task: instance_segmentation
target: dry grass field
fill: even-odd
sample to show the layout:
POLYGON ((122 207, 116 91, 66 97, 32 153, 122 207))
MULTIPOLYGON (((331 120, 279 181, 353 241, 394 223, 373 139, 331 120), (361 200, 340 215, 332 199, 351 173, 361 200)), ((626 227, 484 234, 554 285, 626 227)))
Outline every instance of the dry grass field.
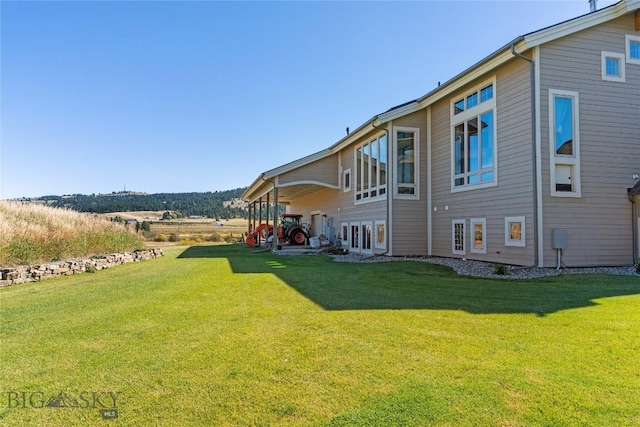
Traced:
POLYGON ((150 222, 150 229, 152 246, 158 246, 158 243, 164 243, 161 239, 153 240, 158 236, 162 235, 171 238, 172 242, 165 242, 169 244, 194 244, 215 241, 235 241, 247 231, 247 220, 240 218, 216 221, 215 219, 207 218, 189 219, 191 218, 181 218, 170 220, 161 220, 163 211, 140 211, 138 212, 118 212, 103 214, 104 217, 111 218, 118 216, 127 219, 135 219, 140 222, 145 221, 150 222))
POLYGON ((121 224, 108 221, 93 214, 86 214, 64 209, 50 207, 42 204, 28 204, 17 202, 0 201, 0 265, 17 265, 58 260, 69 258, 114 252, 127 251, 144 247, 139 236, 121 224))

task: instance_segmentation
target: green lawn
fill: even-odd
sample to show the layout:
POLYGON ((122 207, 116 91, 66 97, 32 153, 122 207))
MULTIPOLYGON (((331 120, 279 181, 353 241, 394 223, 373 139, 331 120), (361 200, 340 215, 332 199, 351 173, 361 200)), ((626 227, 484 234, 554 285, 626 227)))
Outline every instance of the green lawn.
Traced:
POLYGON ((369 264, 339 264, 324 256, 277 256, 238 245, 167 249, 165 257, 88 274, 0 289, 0 425, 218 426, 233 425, 292 426, 427 426, 640 426, 640 280, 636 277, 580 275, 521 281, 461 278, 444 267, 417 262, 369 264), (101 415, 100 410, 117 409, 117 418, 104 420, 101 415))

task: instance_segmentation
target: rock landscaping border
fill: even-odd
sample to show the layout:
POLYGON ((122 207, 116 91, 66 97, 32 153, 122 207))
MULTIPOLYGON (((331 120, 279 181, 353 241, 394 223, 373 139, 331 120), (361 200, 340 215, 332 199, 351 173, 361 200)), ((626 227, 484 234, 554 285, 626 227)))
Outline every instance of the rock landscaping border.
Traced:
POLYGON ((401 256, 395 257, 379 255, 371 255, 340 251, 334 253, 326 249, 311 249, 303 247, 299 247, 272 252, 277 255, 316 255, 325 253, 336 262, 351 263, 373 263, 406 261, 423 262, 447 266, 453 269, 458 275, 484 278, 507 279, 530 279, 571 274, 604 274, 636 276, 640 277, 640 267, 634 266, 562 268, 549 267, 545 268, 514 266, 488 262, 454 258, 419 256, 401 256))
POLYGON ((10 286, 18 284, 40 281, 52 278, 106 269, 113 266, 156 258, 163 255, 162 249, 154 248, 155 249, 138 250, 131 252, 102 255, 69 260, 52 262, 36 265, 0 268, 0 287, 10 286))
POLYGON ((608 267, 557 268, 549 268, 523 267, 507 265, 503 265, 503 274, 496 274, 496 268, 499 264, 480 261, 439 257, 392 257, 349 253, 349 254, 333 256, 335 262, 360 263, 365 263, 403 261, 409 261, 424 262, 447 266, 453 269, 457 274, 465 276, 501 279, 529 279, 570 274, 604 274, 619 275, 640 276, 638 269, 634 266, 608 267))

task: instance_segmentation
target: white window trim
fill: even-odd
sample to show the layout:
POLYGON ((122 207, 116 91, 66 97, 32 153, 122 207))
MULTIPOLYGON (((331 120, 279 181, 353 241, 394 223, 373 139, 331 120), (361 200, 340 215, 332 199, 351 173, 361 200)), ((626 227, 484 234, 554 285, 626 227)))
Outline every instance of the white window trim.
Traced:
POLYGON ((580 161, 579 99, 579 92, 553 89, 549 89, 549 138, 550 160, 550 176, 551 196, 558 197, 581 198, 580 161), (555 142, 555 104, 554 100, 555 96, 568 97, 574 98, 574 130, 573 134, 574 156, 562 156, 556 155, 555 142), (556 165, 570 165, 573 169, 572 184, 574 190, 570 192, 556 191, 556 165))
POLYGON ((626 81, 625 60, 625 54, 620 53, 601 51, 601 74, 602 80, 607 81, 616 82, 620 82, 624 83, 626 81), (609 58, 618 60, 620 74, 617 76, 607 74, 606 63, 609 58))
POLYGON ((505 217, 505 246, 520 247, 526 247, 525 216, 517 216, 513 217, 505 217), (510 223, 520 223, 521 229, 521 240, 511 239, 510 236, 510 223))
POLYGON ((360 228, 359 237, 360 243, 361 253, 368 254, 373 254, 373 249, 375 245, 375 233, 373 227, 373 221, 360 221, 360 228), (371 231, 370 236, 371 240, 370 244, 370 248, 366 249, 364 244, 365 238, 365 229, 368 225, 371 231))
POLYGON ((350 227, 348 222, 342 222, 341 225, 341 239, 342 247, 347 249, 350 248, 350 238, 349 240, 350 232, 350 227), (342 235, 345 233, 343 233, 345 226, 347 231, 346 235, 342 235))
POLYGON ((630 47, 632 41, 636 42, 640 42, 640 36, 632 35, 626 35, 625 38, 625 50, 626 62, 630 64, 633 64, 640 65, 640 59, 631 58, 631 51, 630 47))
POLYGON ((451 140, 450 144, 451 154, 451 192, 455 193, 497 186, 498 182, 498 156, 497 125, 498 121, 497 108, 497 88, 496 77, 494 76, 471 89, 465 92, 464 96, 457 96, 452 98, 450 102, 450 124, 451 140), (492 110, 494 117, 494 165, 493 170, 495 179, 491 182, 469 185, 455 186, 455 134, 454 130, 457 125, 492 110), (466 109, 458 114, 455 113, 455 103, 462 98, 466 100, 467 96, 475 92, 478 92, 489 85, 493 85, 493 95, 492 99, 479 103, 470 109, 466 109))
POLYGON ((451 237, 452 247, 452 253, 459 255, 466 255, 466 244, 465 240, 466 236, 466 220, 452 220, 452 233, 451 237), (456 250, 455 233, 455 228, 456 224, 463 224, 463 236, 462 240, 463 250, 456 250))
POLYGON ((470 252, 474 253, 487 254, 486 229, 486 218, 470 218, 470 231, 469 235, 470 239, 470 252), (475 227, 476 223, 482 225, 482 241, 483 245, 482 248, 475 248, 475 227))
MULTIPOLYGON (((420 194, 420 129, 413 127, 394 126, 392 136, 393 140, 392 149, 393 175, 393 198, 397 199, 420 200, 420 194), (414 178, 415 182, 413 186, 414 188, 414 194, 398 194, 397 169, 397 132, 413 132, 415 136, 414 137, 414 178)), ((404 188, 411 185, 403 184, 404 188)))
POLYGON ((385 249, 387 241, 386 240, 386 236, 387 230, 386 225, 386 221, 382 220, 383 221, 375 221, 374 224, 374 240, 375 244, 374 245, 375 249, 385 249), (381 243, 378 242, 378 226, 381 225, 384 227, 384 231, 383 242, 381 243))
POLYGON ((343 172, 343 192, 350 192, 353 184, 353 177, 351 173, 351 168, 347 169, 343 172), (349 176, 349 184, 347 187, 346 182, 347 182, 346 177, 349 176))

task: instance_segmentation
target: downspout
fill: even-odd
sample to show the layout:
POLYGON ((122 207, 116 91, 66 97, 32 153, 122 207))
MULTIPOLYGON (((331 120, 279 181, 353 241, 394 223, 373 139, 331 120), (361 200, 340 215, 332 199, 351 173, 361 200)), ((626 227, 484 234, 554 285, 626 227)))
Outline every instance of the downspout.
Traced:
POLYGON ((376 254, 375 250, 372 256, 376 256, 385 255, 389 253, 390 249, 389 241, 390 241, 389 237, 391 226, 389 218, 390 210, 390 192, 391 188, 390 181, 390 161, 391 145, 390 136, 389 132, 388 127, 383 128, 375 125, 374 121, 378 117, 372 119, 370 125, 375 129, 381 130, 385 131, 386 135, 387 151, 387 160, 386 183, 386 222, 387 226, 385 231, 387 234, 386 238, 387 248, 384 252, 376 254))
POLYGON ((632 205, 632 240, 633 246, 632 250, 633 262, 634 265, 638 265, 639 261, 638 260, 638 255, 637 251, 638 243, 638 237, 636 221, 637 221, 637 209, 635 196, 632 192, 630 187, 627 191, 628 191, 628 198, 632 205))
POLYGON ((533 199, 534 227, 534 263, 532 267, 538 267, 539 263, 538 248, 539 244, 538 237, 538 223, 539 217, 538 213, 537 162, 537 157, 536 140, 537 136, 536 123, 536 91, 535 68, 535 64, 534 60, 519 53, 515 49, 515 45, 520 39, 511 43, 511 53, 516 57, 524 60, 530 63, 531 99, 531 126, 532 148, 532 163, 533 199))

